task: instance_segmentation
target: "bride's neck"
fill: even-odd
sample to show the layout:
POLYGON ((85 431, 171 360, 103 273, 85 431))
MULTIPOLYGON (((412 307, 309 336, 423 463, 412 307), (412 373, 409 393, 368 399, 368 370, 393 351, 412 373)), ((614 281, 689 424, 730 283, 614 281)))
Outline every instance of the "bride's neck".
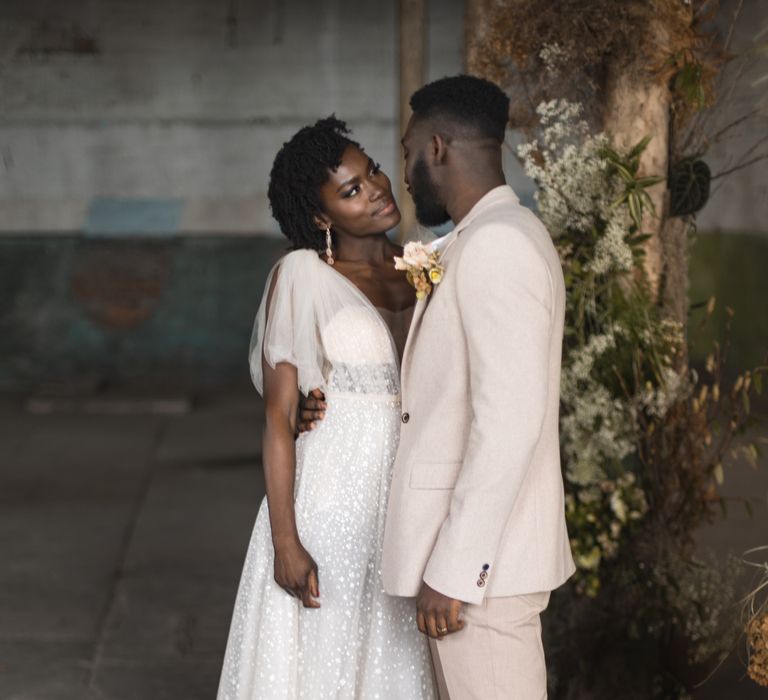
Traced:
POLYGON ((392 257, 392 245, 385 233, 375 234, 367 236, 354 236, 338 233, 334 253, 336 259, 341 262, 357 262, 375 265, 383 263, 392 257))

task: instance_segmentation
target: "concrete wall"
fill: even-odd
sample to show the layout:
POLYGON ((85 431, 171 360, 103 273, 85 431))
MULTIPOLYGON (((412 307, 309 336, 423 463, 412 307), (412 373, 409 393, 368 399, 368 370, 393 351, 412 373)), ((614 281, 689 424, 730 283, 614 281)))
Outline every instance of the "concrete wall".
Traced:
MULTIPOLYGON (((0 7, 0 36, 7 37, 0 70, 0 231, 67 231, 213 234, 217 232, 276 233, 266 202, 267 176, 277 149, 298 127, 334 112, 349 122, 361 143, 392 173, 400 142, 397 132, 396 2, 313 0, 210 2, 206 0, 60 0, 56 3, 5 0, 0 7)), ((462 2, 432 2, 430 76, 456 72, 462 64, 462 2)))
MULTIPOLYGON (((768 53, 765 48, 768 37, 768 2, 756 1, 741 3, 736 0, 722 0, 719 23, 725 35, 730 31, 730 21, 739 6, 741 11, 733 28, 729 50, 737 57, 724 68, 719 85, 720 96, 717 112, 704 123, 704 131, 712 140, 726 127, 753 113, 752 118, 725 132, 720 139, 712 143, 705 157, 714 176, 724 172, 761 154, 768 156, 768 53)), ((768 235, 768 160, 764 159, 749 167, 713 181, 711 200, 698 218, 699 229, 704 231, 745 232, 768 235)))
MULTIPOLYGON (((268 171, 278 147, 299 127, 332 112, 347 120, 358 138, 395 180, 399 147, 397 91, 397 3, 356 0, 4 0, 0 5, 0 390, 31 390, 43 383, 63 381, 87 387, 135 383, 201 385, 248 381, 246 359, 250 327, 268 266, 285 246, 266 207, 268 171)), ((701 217, 702 228, 768 232, 765 163, 730 178, 701 217)), ((428 80, 461 71, 463 58, 463 0, 429 0, 428 80)), ((765 60, 730 101, 735 112, 756 105, 765 112, 765 60)), ((768 24, 764 3, 745 3, 745 19, 736 30, 736 49, 757 42, 755 28, 768 24)), ((711 157, 713 172, 721 171, 736 148, 751 142, 752 133, 721 145, 711 157)), ((511 182, 526 202, 534 191, 511 156, 506 163, 511 182)))
MULTIPOLYGON (((396 90, 396 2, 329 0, 230 0, 219 2, 200 0, 5 0, 0 7, 0 232, 178 233, 277 233, 265 202, 267 177, 275 151, 300 126, 332 112, 348 120, 360 140, 394 177, 398 147, 396 90)), ((747 152, 768 124, 768 58, 757 57, 736 82, 734 69, 722 83, 725 91, 735 82, 739 84, 707 131, 711 132, 756 107, 764 116, 713 147, 708 158, 716 174, 747 152)), ((768 231, 768 167, 762 163, 722 181, 699 223, 704 230, 768 231)), ((460 71, 462 62, 463 0, 430 0, 428 78, 460 71)), ((731 45, 737 53, 757 46, 768 27, 768 10, 763 3, 745 3, 731 45)), ((510 162, 513 185, 529 194, 532 189, 510 162)), ((726 13, 736 5, 730 0, 723 4, 726 13)))
POLYGON ((283 239, 274 237, 178 237, 172 240, 103 240, 74 236, 0 237, 0 392, 88 393, 110 387, 175 391, 180 388, 205 389, 249 383, 247 354, 254 314, 259 302, 268 269, 287 248, 283 239))
MULTIPOLYGON (((81 389, 131 385, 203 387, 248 382, 247 349, 254 315, 268 268, 286 246, 268 212, 266 194, 269 169, 280 145, 301 126, 333 112, 348 121, 358 139, 394 178, 398 153, 396 3, 340 0, 79 0, 5 0, 0 6, 0 391, 81 389)), ((462 66, 463 6, 462 0, 433 0, 430 7, 428 77, 457 73, 462 66)))

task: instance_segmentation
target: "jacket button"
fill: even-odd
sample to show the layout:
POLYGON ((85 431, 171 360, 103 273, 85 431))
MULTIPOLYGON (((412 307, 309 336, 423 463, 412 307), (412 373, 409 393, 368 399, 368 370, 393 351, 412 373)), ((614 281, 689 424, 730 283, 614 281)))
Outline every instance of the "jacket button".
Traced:
POLYGON ((408 423, 410 418, 409 413, 406 412, 402 414, 402 422, 404 423, 408 423))
POLYGON ((482 588, 483 587, 485 586, 485 580, 481 578, 477 580, 477 586, 482 588))

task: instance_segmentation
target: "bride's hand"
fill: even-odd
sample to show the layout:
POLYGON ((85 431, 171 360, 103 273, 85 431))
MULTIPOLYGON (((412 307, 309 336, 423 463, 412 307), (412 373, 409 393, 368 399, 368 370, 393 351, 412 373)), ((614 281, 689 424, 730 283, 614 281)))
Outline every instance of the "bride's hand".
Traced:
POLYGON ((274 579, 287 593, 300 599, 306 608, 320 608, 319 600, 318 567, 310 555, 304 548, 298 540, 286 543, 275 544, 274 579))

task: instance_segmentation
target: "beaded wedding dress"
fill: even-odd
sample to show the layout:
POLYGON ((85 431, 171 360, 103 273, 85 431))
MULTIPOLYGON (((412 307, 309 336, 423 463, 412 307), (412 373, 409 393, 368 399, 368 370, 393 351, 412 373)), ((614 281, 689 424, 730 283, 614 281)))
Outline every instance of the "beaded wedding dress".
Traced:
POLYGON ((306 609, 276 584, 273 578, 273 553, 266 497, 258 514, 246 558, 235 605, 218 694, 218 700, 358 699, 407 700, 436 697, 427 642, 416 627, 414 600, 385 595, 381 584, 380 559, 389 486, 400 430, 400 393, 398 346, 382 315, 354 284, 307 249, 288 253, 269 274, 267 290, 278 271, 268 315, 265 296, 256 318, 251 355, 251 373, 257 389, 262 393, 261 353, 271 366, 286 361, 297 367, 300 389, 305 393, 318 386, 325 392, 328 407, 324 419, 313 432, 302 434, 296 441, 295 513, 301 541, 318 566, 321 609, 306 609))

